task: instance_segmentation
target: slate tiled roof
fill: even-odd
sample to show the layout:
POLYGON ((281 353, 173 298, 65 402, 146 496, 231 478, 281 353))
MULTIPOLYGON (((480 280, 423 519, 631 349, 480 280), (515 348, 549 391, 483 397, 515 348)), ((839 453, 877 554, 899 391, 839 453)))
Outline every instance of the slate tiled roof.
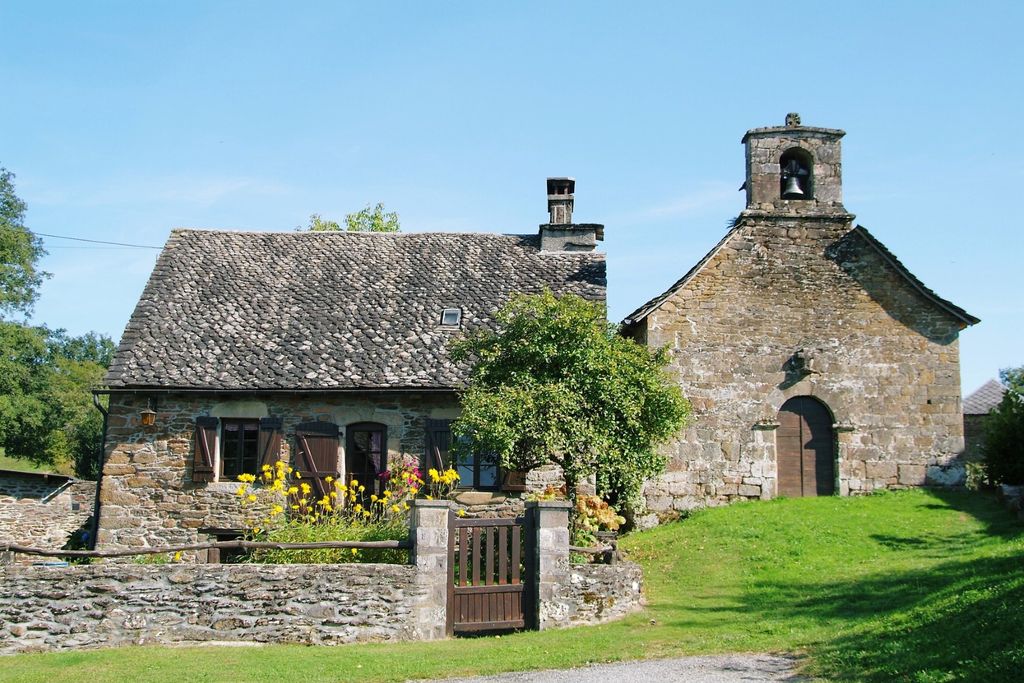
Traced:
MULTIPOLYGON (((941 296, 926 286, 897 259, 895 255, 863 226, 857 225, 850 231, 860 236, 914 288, 932 303, 961 321, 965 326, 977 324, 980 320, 941 296)), ((665 291, 642 305, 624 318, 622 325, 629 326, 637 323, 659 308, 670 296, 684 287, 742 227, 743 223, 739 221, 711 251, 710 251, 681 278, 665 291)))
POLYGON ((990 380, 963 400, 963 413, 966 415, 986 415, 993 409, 1000 404, 1007 389, 1004 385, 995 380, 990 380))
POLYGON ((440 389, 457 387, 465 381, 467 367, 454 364, 447 356, 446 343, 459 331, 440 326, 443 308, 462 308, 462 330, 493 326, 492 315, 514 292, 537 292, 545 288, 604 302, 606 281, 604 254, 589 252, 540 253, 538 236, 456 233, 251 233, 176 229, 171 235, 130 320, 105 380, 111 388, 162 388, 244 390, 440 389))

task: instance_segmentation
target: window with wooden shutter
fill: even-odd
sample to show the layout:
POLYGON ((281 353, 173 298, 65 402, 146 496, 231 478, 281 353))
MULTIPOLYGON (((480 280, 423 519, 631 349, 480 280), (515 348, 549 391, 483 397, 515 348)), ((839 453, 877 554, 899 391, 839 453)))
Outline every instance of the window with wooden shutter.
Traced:
MULTIPOLYGON (((509 481, 504 477, 497 458, 494 454, 486 453, 463 454, 460 458, 454 458, 451 453, 452 436, 451 429, 452 420, 427 419, 426 424, 426 446, 425 463, 426 469, 434 468, 441 471, 450 467, 455 469, 460 476, 459 487, 483 490, 494 490, 499 489, 512 491, 525 490, 525 474, 509 481)), ((512 476, 521 473, 507 473, 512 476)))
POLYGON ((324 422, 311 422, 297 425, 295 429, 296 446, 293 467, 301 476, 300 481, 307 481, 313 489, 311 504, 321 499, 331 490, 325 478, 329 476, 336 480, 339 475, 339 459, 338 455, 339 445, 339 429, 336 424, 324 422))
POLYGON ((215 478, 215 462, 217 429, 219 421, 217 417, 201 416, 196 418, 194 438, 194 445, 192 475, 192 482, 212 482, 215 478))
POLYGON ((280 458, 283 425, 281 417, 266 417, 259 420, 259 464, 261 468, 265 465, 273 466, 280 458))
POLYGON ((425 441, 426 451, 424 461, 425 469, 436 469, 441 472, 449 467, 449 451, 451 439, 451 431, 450 426, 453 420, 441 419, 426 419, 426 432, 425 441))
POLYGON ((364 422, 348 425, 346 429, 346 479, 348 484, 354 479, 366 488, 363 493, 367 496, 373 493, 381 494, 383 483, 380 476, 388 469, 387 456, 387 428, 384 424, 364 422))
POLYGON ((260 422, 256 419, 222 419, 221 424, 221 476, 227 480, 235 480, 240 474, 255 474, 259 468, 260 422))

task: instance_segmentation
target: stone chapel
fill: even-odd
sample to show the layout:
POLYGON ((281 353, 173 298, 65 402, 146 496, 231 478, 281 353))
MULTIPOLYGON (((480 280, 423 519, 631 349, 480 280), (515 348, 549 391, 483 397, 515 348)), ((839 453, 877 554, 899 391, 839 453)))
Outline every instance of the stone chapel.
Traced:
POLYGON ((925 286, 843 206, 840 152, 841 130, 804 126, 797 114, 789 114, 785 126, 750 129, 743 138, 746 163, 746 206, 722 240, 674 285, 624 318, 623 333, 652 347, 668 347, 671 371, 693 405, 694 420, 666 448, 668 472, 645 487, 648 506, 654 515, 739 499, 842 494, 932 483, 958 483, 963 471, 958 459, 963 449, 958 334, 979 320, 925 286))

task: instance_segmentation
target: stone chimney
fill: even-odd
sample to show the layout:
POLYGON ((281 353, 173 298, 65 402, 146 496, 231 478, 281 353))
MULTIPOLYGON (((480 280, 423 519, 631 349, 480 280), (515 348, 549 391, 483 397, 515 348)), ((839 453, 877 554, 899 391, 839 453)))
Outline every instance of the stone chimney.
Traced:
POLYGON ((567 177, 552 177, 547 179, 547 196, 549 216, 549 225, 567 225, 572 223, 572 218, 574 199, 575 179, 567 177))
POLYGON ((541 252, 594 251, 597 241, 604 241, 604 226, 599 224, 577 224, 572 221, 574 202, 575 179, 570 177, 549 177, 546 182, 549 222, 540 226, 541 252))

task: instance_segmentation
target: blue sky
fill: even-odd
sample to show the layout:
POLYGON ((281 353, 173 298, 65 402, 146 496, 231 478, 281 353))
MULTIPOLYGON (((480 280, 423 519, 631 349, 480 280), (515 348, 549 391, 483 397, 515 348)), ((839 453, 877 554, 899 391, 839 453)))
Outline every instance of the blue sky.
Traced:
MULTIPOLYGON (((909 2, 803 3, 407 2, 0 2, 0 164, 17 174, 17 192, 29 205, 27 224, 38 232, 161 246, 173 226, 289 231, 316 212, 335 219, 378 200, 400 213, 404 230, 531 232, 545 219, 544 178, 553 174, 577 177, 576 219, 607 225, 610 317, 617 319, 666 288, 720 239, 727 221, 742 210, 743 152, 739 140, 748 128, 781 124, 787 111, 799 111, 806 125, 843 128, 845 205, 927 285, 984 320, 961 335, 963 389, 969 393, 1003 367, 1022 364, 1021 228, 1012 210, 1024 181, 1022 82, 1024 2, 909 2)), ((157 257, 155 250, 91 248, 84 244, 49 238, 44 266, 54 276, 44 285, 34 320, 79 334, 93 329, 118 339, 157 257)))

